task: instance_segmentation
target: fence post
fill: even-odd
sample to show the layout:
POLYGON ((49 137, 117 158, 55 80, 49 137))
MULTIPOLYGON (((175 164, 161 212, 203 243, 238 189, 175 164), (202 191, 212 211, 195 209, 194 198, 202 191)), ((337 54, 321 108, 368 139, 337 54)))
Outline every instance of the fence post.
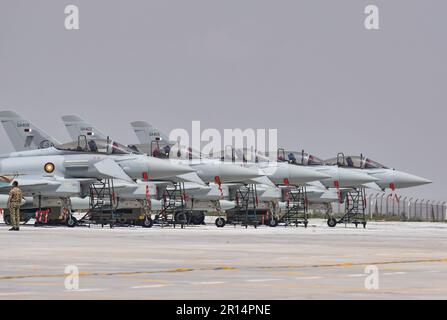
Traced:
POLYGON ((417 204, 419 200, 418 198, 417 198, 414 203, 414 213, 416 220, 417 218, 417 204))
POLYGON ((407 218, 406 211, 406 199, 409 197, 405 196, 407 197, 404 197, 402 207, 403 211, 402 209, 402 213, 400 213, 403 219, 407 218))
POLYGON ((442 219, 442 221, 445 221, 446 219, 445 213, 446 214, 444 207, 445 208, 446 201, 445 203, 445 201, 441 203, 442 219))
POLYGON ((420 203, 421 210, 419 210, 421 216, 421 220, 422 218, 423 220, 422 215, 423 217, 422 212, 422 208, 424 204, 425 199, 422 199, 420 203))
POLYGON ((408 201, 408 213, 407 220, 410 220, 411 218, 411 204, 413 203, 411 203, 413 199, 413 197, 410 197, 408 201))

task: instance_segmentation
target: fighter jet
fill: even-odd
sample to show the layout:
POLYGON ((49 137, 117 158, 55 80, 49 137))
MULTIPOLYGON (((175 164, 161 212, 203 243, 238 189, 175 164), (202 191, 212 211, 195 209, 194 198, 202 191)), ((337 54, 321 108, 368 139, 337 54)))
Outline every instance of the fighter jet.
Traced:
POLYGON ((355 170, 366 173, 378 180, 365 184, 369 187, 378 190, 384 191, 388 188, 393 191, 396 189, 420 186, 431 183, 429 180, 385 166, 375 161, 365 157, 363 155, 357 156, 351 156, 353 155, 346 156, 341 152, 337 157, 329 159, 323 162, 329 165, 355 170))
MULTIPOLYGON (((235 206, 235 202, 226 200, 229 194, 228 183, 258 183, 266 179, 268 183, 272 183, 258 169, 246 168, 242 166, 231 164, 226 164, 211 159, 207 159, 195 153, 191 149, 173 147, 174 142, 160 146, 157 142, 157 145, 129 145, 128 147, 162 159, 167 159, 174 163, 187 165, 195 169, 199 178, 208 185, 199 185, 196 183, 184 183, 183 187, 187 200, 188 214, 192 212, 191 221, 196 224, 200 224, 204 219, 204 211, 215 210, 226 210, 235 206), (151 147, 154 147, 154 152, 148 151, 151 147)), ((81 134, 88 137, 92 141, 103 138, 107 136, 92 125, 74 114, 61 117, 71 137, 75 137, 81 134)), ((168 187, 166 191, 172 189, 168 187)))
MULTIPOLYGON (((256 170, 230 164, 223 164, 219 162, 210 160, 203 157, 186 148, 177 148, 169 144, 164 144, 163 146, 157 145, 152 152, 146 152, 149 145, 129 145, 129 147, 158 158, 169 159, 171 162, 191 166, 196 170, 197 174, 204 182, 209 183, 217 182, 220 183, 231 183, 251 180, 262 179, 263 173, 256 170)), ((90 140, 103 139, 105 135, 95 128, 94 126, 75 115, 69 115, 61 117, 69 134, 73 138, 82 134, 86 135, 90 140)))
MULTIPOLYGON (((90 158, 92 154, 96 154, 95 159, 101 158, 103 160, 108 157, 114 158, 116 162, 125 165, 129 157, 140 160, 134 162, 131 168, 126 167, 129 172, 134 170, 133 174, 142 179, 142 173, 146 172, 149 180, 159 180, 165 178, 176 179, 183 181, 203 183, 195 174, 192 174, 194 170, 185 166, 158 159, 140 154, 136 151, 104 137, 93 142, 88 139, 89 134, 77 136, 72 143, 61 144, 54 138, 50 136, 30 122, 11 111, 2 111, 0 114, 0 119, 7 133, 16 152, 6 156, 14 157, 70 154, 77 153, 77 158, 90 158), (142 169, 148 169, 145 171, 138 171, 142 169), (177 178, 175 172, 179 173, 177 178)), ((132 177, 123 174, 122 169, 111 164, 107 166, 102 163, 111 162, 107 160, 95 166, 97 169, 114 171, 113 166, 118 170, 113 174, 106 174, 102 176, 94 177, 94 173, 90 178, 114 178, 133 183, 132 177)), ((76 164, 69 164, 73 169, 76 164)))
MULTIPOLYGON (((323 180, 330 177, 329 175, 309 169, 290 165, 286 163, 253 163, 232 161, 228 161, 224 164, 231 162, 239 163, 239 168, 242 163, 243 167, 250 168, 253 170, 257 170, 267 177, 272 183, 266 179, 254 181, 259 184, 276 185, 286 184, 295 185, 303 185, 311 181, 323 180)), ((143 148, 150 145, 152 154, 161 145, 168 146, 170 158, 184 158, 195 159, 199 158, 203 159, 208 158, 203 155, 185 146, 180 145, 178 142, 174 143, 168 140, 167 135, 162 132, 148 123, 143 121, 136 121, 131 124, 141 144, 136 147, 143 148)), ((208 159, 207 161, 223 160, 221 159, 208 159)))
MULTIPOLYGON (((172 163, 140 154, 109 139, 92 142, 85 138, 80 137, 77 141, 61 145, 53 138, 29 122, 11 111, 0 112, 0 119, 15 148, 20 151, 0 156, 0 169, 10 180, 14 179, 18 181, 25 195, 39 197, 39 203, 43 196, 49 202, 63 198, 71 198, 72 208, 79 204, 85 206, 85 200, 75 198, 87 196, 91 183, 100 179, 115 179, 116 195, 124 197, 146 199, 148 183, 138 184, 133 181, 145 177, 149 180, 158 180, 163 179, 170 180, 191 181, 204 184, 196 175, 193 169, 189 167, 172 163)), ((0 192, 6 193, 9 189, 9 181, 0 186, 0 192)))
POLYGON ((329 175, 331 178, 319 181, 326 189, 333 188, 355 188, 364 187, 369 183, 373 183, 380 180, 372 176, 357 170, 334 166, 325 164, 325 162, 316 156, 306 153, 303 151, 299 152, 293 151, 286 151, 283 149, 278 149, 278 161, 285 161, 291 164, 302 166, 306 166, 309 168, 318 172, 322 172, 329 175))

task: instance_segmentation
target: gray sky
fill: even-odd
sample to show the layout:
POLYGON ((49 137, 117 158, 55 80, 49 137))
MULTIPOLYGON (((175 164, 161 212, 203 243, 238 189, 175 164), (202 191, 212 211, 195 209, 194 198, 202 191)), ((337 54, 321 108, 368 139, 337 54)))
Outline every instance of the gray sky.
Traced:
MULTIPOLYGON (((402 194, 440 200, 447 199, 443 182, 447 181, 445 135, 447 80, 446 2, 438 0, 401 0, 385 1, 371 0, 307 1, 288 0, 168 0, 115 1, 105 0, 41 0, 37 1, 1 0, 0 5, 0 109, 13 109, 62 141, 68 141, 68 136, 60 120, 63 114, 77 114, 91 121, 104 132, 126 143, 137 142, 129 124, 132 120, 147 120, 167 132, 174 128, 191 128, 191 120, 200 120, 203 128, 279 128, 279 144, 288 148, 305 150, 325 158, 333 157, 338 152, 362 154, 387 165, 434 180, 432 185, 403 190, 402 194), (368 31, 363 27, 366 4, 376 4, 380 10, 380 31, 368 31), (64 7, 74 3, 80 8, 80 30, 68 31, 64 28, 64 7)), ((13 148, 0 128, 0 153, 9 152, 13 148)))

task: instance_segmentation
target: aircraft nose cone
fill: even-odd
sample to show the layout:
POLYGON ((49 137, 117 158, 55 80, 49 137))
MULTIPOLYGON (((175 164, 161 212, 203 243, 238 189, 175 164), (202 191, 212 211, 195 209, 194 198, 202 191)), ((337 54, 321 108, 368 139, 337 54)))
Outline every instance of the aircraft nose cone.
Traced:
POLYGON ((171 161, 155 158, 149 158, 147 162, 148 172, 148 179, 152 179, 171 178, 176 176, 185 174, 190 173, 196 171, 194 169, 188 166, 179 164, 171 161))
POLYGON ((378 181, 379 179, 365 173, 358 171, 351 170, 347 170, 342 168, 339 168, 339 176, 340 186, 343 187, 353 187, 360 186, 364 184, 378 181))
POLYGON ((288 168, 289 174, 289 183, 293 185, 297 185, 304 184, 308 182, 323 180, 330 178, 331 176, 319 171, 313 170, 309 168, 301 166, 290 165, 288 168))
POLYGON ((432 183, 431 181, 421 177, 407 173, 400 171, 395 171, 394 174, 394 179, 395 187, 398 188, 402 188, 419 186, 427 184, 432 183))
POLYGON ((233 164, 225 164, 225 163, 220 166, 219 175, 220 179, 222 183, 241 182, 262 176, 258 171, 257 167, 244 167, 239 165, 233 164))

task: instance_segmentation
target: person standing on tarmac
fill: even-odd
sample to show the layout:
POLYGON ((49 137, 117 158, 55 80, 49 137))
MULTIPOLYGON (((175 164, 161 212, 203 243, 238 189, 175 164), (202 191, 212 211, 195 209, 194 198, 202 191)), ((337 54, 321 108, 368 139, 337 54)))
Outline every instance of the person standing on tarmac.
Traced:
POLYGON ((12 188, 9 193, 8 203, 8 207, 10 211, 10 218, 12 227, 9 231, 19 231, 20 217, 20 207, 23 196, 22 192, 18 186, 18 182, 14 181, 12 185, 12 188))

